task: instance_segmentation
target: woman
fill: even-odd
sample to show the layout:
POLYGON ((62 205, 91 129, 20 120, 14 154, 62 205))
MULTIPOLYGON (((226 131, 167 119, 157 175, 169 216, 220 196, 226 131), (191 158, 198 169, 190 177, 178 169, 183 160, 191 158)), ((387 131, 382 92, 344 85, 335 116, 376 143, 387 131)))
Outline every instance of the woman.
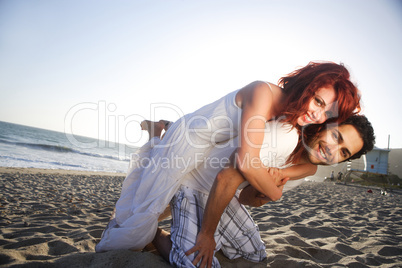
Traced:
MULTIPOLYGON (((254 188, 272 200, 280 199, 282 193, 263 166, 259 161, 259 153, 264 134, 265 122, 277 118, 297 128, 309 124, 323 123, 328 117, 335 116, 342 122, 360 108, 358 90, 349 79, 349 73, 344 66, 333 63, 311 63, 279 80, 279 86, 263 82, 254 82, 190 114, 186 115, 170 126, 162 141, 153 148, 146 168, 139 166, 133 170, 129 185, 129 191, 122 191, 122 195, 116 206, 116 217, 104 232, 102 239, 95 249, 99 252, 115 249, 141 249, 154 239, 157 228, 157 220, 168 204, 180 185, 185 174, 196 168, 203 160, 198 158, 203 156, 212 148, 235 137, 239 137, 238 158, 238 169, 254 188)), ((300 157, 296 152, 291 160, 300 157)))

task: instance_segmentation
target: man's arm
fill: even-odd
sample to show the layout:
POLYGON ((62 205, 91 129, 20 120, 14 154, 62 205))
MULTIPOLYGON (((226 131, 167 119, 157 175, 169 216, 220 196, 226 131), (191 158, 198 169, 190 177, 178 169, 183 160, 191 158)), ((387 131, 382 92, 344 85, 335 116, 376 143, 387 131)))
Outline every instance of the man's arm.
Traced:
MULTIPOLYGON (((287 178, 290 180, 297 180, 309 176, 314 175, 317 169, 317 166, 309 163, 301 163, 303 164, 298 164, 284 169, 270 168, 268 170, 272 175, 278 178, 280 177, 287 178)), ((249 185, 240 192, 239 201, 241 204, 250 206, 254 207, 258 207, 263 205, 272 200, 263 194, 257 191, 253 186, 249 185)), ((287 180, 282 182, 284 185, 287 180)))
MULTIPOLYGON (((255 207, 259 207, 273 200, 263 194, 255 189, 252 185, 247 185, 241 192, 239 196, 239 201, 241 204, 250 206, 255 207)), ((285 184, 289 179, 289 178, 285 176, 281 169, 270 167, 267 171, 270 176, 275 179, 275 183, 278 187, 281 186, 285 185, 285 184)))
POLYGON ((224 210, 234 196, 238 187, 244 180, 244 179, 241 175, 234 167, 230 166, 231 167, 224 168, 217 176, 211 189, 204 213, 201 229, 197 237, 195 246, 185 253, 189 255, 197 251, 199 252, 193 262, 194 266, 195 265, 202 260, 200 267, 210 267, 213 259, 214 251, 216 244, 214 238, 214 233, 224 210))
MULTIPOLYGON (((239 185, 246 180, 237 169, 232 166, 229 166, 220 171, 217 176, 211 189, 204 213, 201 229, 197 237, 195 246, 185 253, 189 255, 197 251, 199 252, 193 262, 194 265, 201 261, 201 267, 210 267, 212 262, 214 251, 216 244, 214 238, 214 234, 224 210, 233 198, 239 185)), ((267 172, 272 179, 277 181, 279 190, 282 191, 284 183, 288 181, 281 178, 275 178, 274 175, 280 175, 277 173, 267 172)))

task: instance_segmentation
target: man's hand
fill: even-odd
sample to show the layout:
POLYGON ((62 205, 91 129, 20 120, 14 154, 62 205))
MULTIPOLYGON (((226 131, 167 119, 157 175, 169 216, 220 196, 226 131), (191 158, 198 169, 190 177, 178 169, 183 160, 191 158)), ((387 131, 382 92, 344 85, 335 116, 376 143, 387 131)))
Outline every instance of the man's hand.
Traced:
POLYGON ((197 267, 199 267, 205 268, 203 267, 208 267, 208 268, 212 267, 212 263, 214 254, 215 246, 216 248, 216 243, 213 236, 205 234, 204 235, 201 231, 197 236, 196 242, 195 246, 186 252, 187 256, 192 254, 193 253, 198 252, 198 254, 196 254, 195 258, 192 263, 195 267, 201 260, 200 266, 197 267))
MULTIPOLYGON (((258 207, 263 205, 272 200, 263 194, 259 192, 253 187, 249 185, 241 191, 239 198, 239 202, 244 205, 246 205, 254 207, 258 207)), ((289 179, 290 178, 285 178, 281 169, 271 167, 267 169, 267 171, 277 187, 282 191, 284 186, 289 179)))
POLYGON ((256 190, 255 188, 250 185, 249 185, 243 189, 240 193, 239 197, 239 201, 241 204, 250 206, 254 207, 258 207, 263 205, 272 200, 256 190))

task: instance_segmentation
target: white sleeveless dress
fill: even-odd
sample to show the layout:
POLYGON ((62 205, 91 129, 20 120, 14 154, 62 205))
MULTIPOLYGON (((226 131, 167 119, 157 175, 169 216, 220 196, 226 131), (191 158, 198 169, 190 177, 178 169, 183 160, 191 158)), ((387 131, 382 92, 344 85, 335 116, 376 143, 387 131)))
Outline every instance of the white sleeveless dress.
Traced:
MULTIPOLYGON (((130 168, 130 172, 123 183, 121 196, 117 203, 115 216, 105 229, 100 242, 96 247, 97 252, 119 249, 127 249, 140 250, 153 240, 157 229, 158 217, 165 209, 181 184, 187 173, 193 170, 202 162, 204 157, 212 147, 216 147, 217 143, 221 143, 232 139, 238 135, 242 110, 236 105, 235 98, 237 90, 216 101, 182 117, 171 126, 161 141, 156 137, 140 148, 133 162, 134 166, 130 168)), ((227 142, 225 146, 231 146, 231 142, 227 142)))

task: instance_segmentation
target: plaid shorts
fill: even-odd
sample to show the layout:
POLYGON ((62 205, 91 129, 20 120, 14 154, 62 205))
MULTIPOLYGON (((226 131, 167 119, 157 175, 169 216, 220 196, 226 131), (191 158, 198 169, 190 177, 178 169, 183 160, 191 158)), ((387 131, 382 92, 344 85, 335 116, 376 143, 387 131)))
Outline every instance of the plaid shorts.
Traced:
MULTIPOLYGON (((233 259, 241 257, 254 262, 260 262, 266 258, 265 246, 260 236, 258 227, 254 222, 245 207, 238 202, 237 196, 235 196, 228 205, 223 214, 214 235, 216 243, 216 247, 215 252, 221 250, 228 259, 233 259)), ((185 256, 185 252, 192 248, 195 244, 196 238, 201 226, 205 206, 206 206, 208 195, 182 185, 171 201, 172 219, 171 235, 172 245, 172 249, 170 253, 170 260, 171 264, 177 267, 193 267, 192 262, 196 255, 185 256)), ((212 265, 215 267, 220 267, 218 259, 214 257, 212 265)))

